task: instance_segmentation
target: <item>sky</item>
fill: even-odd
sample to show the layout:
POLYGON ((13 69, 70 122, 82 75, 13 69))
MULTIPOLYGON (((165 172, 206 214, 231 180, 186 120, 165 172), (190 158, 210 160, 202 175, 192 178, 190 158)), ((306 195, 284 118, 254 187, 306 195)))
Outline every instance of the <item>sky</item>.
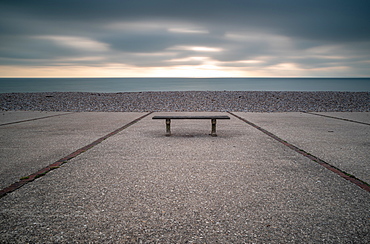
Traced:
POLYGON ((364 0, 184 0, 0 0, 0 77, 370 77, 370 1, 364 0))

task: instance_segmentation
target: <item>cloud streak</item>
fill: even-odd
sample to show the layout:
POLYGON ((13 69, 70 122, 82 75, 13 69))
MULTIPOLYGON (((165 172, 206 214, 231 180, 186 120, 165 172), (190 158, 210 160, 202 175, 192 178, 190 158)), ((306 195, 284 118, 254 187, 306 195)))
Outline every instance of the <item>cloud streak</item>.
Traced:
POLYGON ((370 18, 367 12, 370 7, 370 2, 357 0, 349 1, 326 0, 298 1, 289 0, 277 1, 258 0, 200 1, 141 0, 129 1, 108 0, 22 1, 4 1, 0 2, 0 77, 30 76, 90 76, 88 71, 95 76, 185 76, 189 77, 206 76, 314 76, 353 77, 370 76, 370 18))

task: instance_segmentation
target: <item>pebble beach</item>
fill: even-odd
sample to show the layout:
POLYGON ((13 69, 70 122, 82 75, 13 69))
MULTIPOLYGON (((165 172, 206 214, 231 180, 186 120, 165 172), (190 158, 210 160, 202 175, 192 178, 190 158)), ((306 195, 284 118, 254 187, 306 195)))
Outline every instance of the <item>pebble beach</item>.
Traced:
POLYGON ((203 111, 210 111, 259 112, 370 112, 370 92, 294 92, 250 91, 175 91, 171 92, 131 92, 109 93, 71 92, 51 92, 29 93, 4 93, 0 94, 0 111, 54 111, 77 112, 87 112, 91 111, 102 112, 136 112, 159 111, 172 112, 203 111))

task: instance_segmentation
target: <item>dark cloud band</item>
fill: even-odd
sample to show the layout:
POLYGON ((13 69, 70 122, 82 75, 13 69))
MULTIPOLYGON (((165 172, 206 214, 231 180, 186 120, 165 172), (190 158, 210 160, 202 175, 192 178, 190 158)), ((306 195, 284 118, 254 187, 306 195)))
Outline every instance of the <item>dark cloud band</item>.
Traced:
POLYGON ((354 74, 359 71, 362 75, 369 75, 370 45, 370 35, 369 16, 370 2, 355 0, 350 1, 326 0, 299 1, 293 0, 276 1, 258 0, 198 1, 146 0, 125 1, 113 0, 75 0, 53 1, 48 0, 30 1, 26 0, 8 1, 0 1, 0 65, 58 65, 62 59, 65 65, 102 65, 106 63, 119 63, 141 67, 169 67, 179 65, 197 65, 211 61, 221 67, 257 67, 264 68, 286 63, 292 63, 306 70, 329 67, 346 67, 354 74), (146 52, 147 58, 142 57, 146 52))

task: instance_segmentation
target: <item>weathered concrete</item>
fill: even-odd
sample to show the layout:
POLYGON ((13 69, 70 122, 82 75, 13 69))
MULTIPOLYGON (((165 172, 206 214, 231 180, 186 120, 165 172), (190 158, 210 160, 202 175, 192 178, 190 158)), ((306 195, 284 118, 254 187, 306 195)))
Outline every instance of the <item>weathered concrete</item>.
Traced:
POLYGON ((347 119, 360 122, 366 123, 370 124, 370 112, 314 112, 314 114, 316 114, 330 116, 338 118, 347 119))
MULTIPOLYGON (((36 171, 67 155, 119 127, 131 121, 143 113, 110 113, 89 112, 85 113, 72 113, 62 116, 52 117, 31 121, 0 126, 0 167, 0 188, 4 188, 15 181, 36 171)), ((41 114, 48 116, 50 113, 30 112, 2 112, 2 121, 8 121, 5 123, 17 122, 42 117, 41 114)), ((50 114, 55 115, 55 112, 50 114)))
MULTIPOLYGON (((370 166, 369 162, 370 156, 370 126, 341 120, 303 113, 235 113, 242 117, 268 130, 283 139, 316 156, 350 174, 370 184, 370 166)), ((340 118, 352 118, 350 113, 341 113, 321 113, 340 118)), ((362 118, 363 123, 367 121, 368 112, 361 115, 355 112, 353 120, 357 120, 362 118)))
POLYGON ((56 116, 69 114, 69 112, 45 112, 37 111, 39 112, 29 111, 1 111, 0 114, 0 125, 6 124, 9 123, 16 123, 21 122, 27 120, 35 120, 56 116))
MULTIPOLYGON (((218 137, 209 137, 209 121, 173 121, 173 136, 165 137, 163 121, 153 121, 149 116, 77 157, 61 167, 11 193, 0 199, 0 210, 1 240, 6 242, 59 243, 207 243, 369 243, 370 194, 362 189, 310 160, 232 116, 230 121, 218 121, 218 137)), ((281 124, 268 124, 273 115, 279 121, 280 116, 291 122, 286 126, 294 126, 293 120, 300 125, 293 128, 288 140, 301 141, 294 137, 309 134, 305 127, 313 123, 312 131, 321 128, 322 118, 310 115, 292 114, 253 114, 240 113, 240 115, 259 123, 278 133, 286 131, 281 124), (314 120, 308 123, 307 118, 319 119, 318 125, 314 120)), ((156 113, 152 115, 180 114, 185 115, 204 115, 221 113, 156 113)), ((317 140, 322 147, 330 149, 324 140, 317 140)), ((86 134, 82 131, 78 131, 83 138, 86 134)))

